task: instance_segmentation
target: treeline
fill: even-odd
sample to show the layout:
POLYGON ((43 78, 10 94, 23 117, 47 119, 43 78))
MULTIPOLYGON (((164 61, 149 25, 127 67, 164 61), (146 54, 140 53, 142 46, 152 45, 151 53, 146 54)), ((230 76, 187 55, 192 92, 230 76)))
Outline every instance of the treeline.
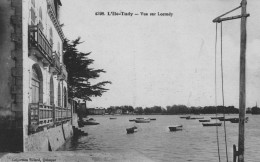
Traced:
POLYGON ((145 115, 154 114, 172 115, 177 114, 210 114, 221 113, 234 114, 239 113, 239 110, 233 106, 216 106, 218 107, 213 106, 197 107, 191 106, 193 107, 188 107, 184 105, 179 105, 167 106, 166 109, 160 106, 146 107, 145 108, 141 107, 137 107, 135 108, 132 106, 124 105, 126 106, 110 106, 110 107, 106 109, 106 113, 111 114, 118 114, 116 113, 125 114, 147 114, 145 115))

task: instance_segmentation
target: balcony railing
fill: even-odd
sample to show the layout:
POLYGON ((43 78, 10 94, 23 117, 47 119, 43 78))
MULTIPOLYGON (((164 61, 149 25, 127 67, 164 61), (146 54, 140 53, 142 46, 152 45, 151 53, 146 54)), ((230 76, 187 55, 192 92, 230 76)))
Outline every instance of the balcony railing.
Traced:
POLYGON ((53 106, 47 105, 40 103, 30 103, 29 106, 29 129, 29 133, 32 133, 37 132, 37 129, 40 128, 47 126, 56 125, 58 125, 66 121, 71 120, 72 116, 71 109, 67 108, 57 107, 54 105, 53 106))
POLYGON ((36 57, 42 59, 43 59, 44 63, 46 63, 50 64, 52 61, 52 47, 48 40, 47 39, 44 35, 41 29, 40 25, 33 25, 29 26, 29 46, 32 51, 35 47, 38 51, 34 51, 29 53, 31 54, 35 54, 36 57))
POLYGON ((57 52, 53 52, 52 59, 53 57, 52 61, 53 60, 51 68, 53 73, 56 73, 54 74, 59 73, 61 72, 61 68, 60 57, 58 53, 57 52))

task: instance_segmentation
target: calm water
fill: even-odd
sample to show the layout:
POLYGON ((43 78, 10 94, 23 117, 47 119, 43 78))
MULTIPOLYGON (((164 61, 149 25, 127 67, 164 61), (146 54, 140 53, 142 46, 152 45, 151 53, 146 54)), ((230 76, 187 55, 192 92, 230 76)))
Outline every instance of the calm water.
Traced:
MULTIPOLYGON (((186 161, 203 162, 213 162, 218 160, 216 133, 216 127, 203 127, 201 123, 197 120, 192 120, 180 119, 180 116, 176 115, 158 115, 152 116, 146 115, 148 116, 116 116, 118 119, 111 120, 108 118, 112 116, 89 116, 96 119, 101 124, 94 126, 84 126, 83 130, 89 133, 89 135, 68 141, 60 150, 80 151, 81 150, 105 151, 118 150, 135 150, 156 161, 167 161, 182 162, 186 161), (156 118, 157 120, 146 123, 141 123, 129 122, 129 119, 133 119, 137 117, 156 118), (169 131, 168 126, 178 124, 182 124, 184 129, 182 131, 174 132, 169 131), (126 128, 134 126, 134 125, 138 127, 138 132, 131 134, 126 134, 126 128)), ((260 162, 260 116, 246 115, 249 116, 249 121, 246 125, 245 144, 245 161, 250 162, 260 162)), ((229 161, 232 161, 233 151, 233 144, 238 144, 238 124, 227 122, 226 123, 228 147, 228 153, 229 161)), ((224 138, 224 128, 222 123, 222 127, 218 127, 219 131, 219 136, 221 157, 221 161, 226 161, 224 138)), ((202 115, 207 119, 215 115, 202 115)), ((228 115, 225 117, 237 117, 237 115, 228 115)))

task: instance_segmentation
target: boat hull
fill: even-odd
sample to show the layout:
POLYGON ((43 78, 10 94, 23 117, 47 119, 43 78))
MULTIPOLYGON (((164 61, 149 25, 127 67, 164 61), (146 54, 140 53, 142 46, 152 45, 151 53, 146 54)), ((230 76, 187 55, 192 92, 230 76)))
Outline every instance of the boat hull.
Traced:
POLYGON ((150 120, 140 119, 135 120, 136 123, 150 123, 150 120))
POLYGON ((221 123, 202 123, 203 126, 221 126, 223 124, 221 123))
POLYGON ((183 126, 182 125, 178 125, 176 126, 172 126, 168 127, 170 131, 179 131, 183 129, 183 126))

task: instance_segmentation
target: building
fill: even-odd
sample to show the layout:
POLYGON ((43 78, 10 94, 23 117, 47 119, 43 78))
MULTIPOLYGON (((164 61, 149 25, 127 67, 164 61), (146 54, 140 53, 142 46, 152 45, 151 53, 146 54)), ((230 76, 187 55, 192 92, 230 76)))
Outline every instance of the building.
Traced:
POLYGON ((0 95, 0 129, 1 133, 0 138, 0 150, 5 151, 33 151, 56 150, 72 133, 71 120, 72 116, 72 112, 68 103, 67 90, 67 73, 65 65, 63 63, 63 47, 64 35, 59 22, 60 10, 62 5, 60 0, 0 0, 0 20, 1 24, 0 29, 0 95))
POLYGON ((105 108, 87 108, 87 114, 90 115, 104 115, 106 110, 105 108))

